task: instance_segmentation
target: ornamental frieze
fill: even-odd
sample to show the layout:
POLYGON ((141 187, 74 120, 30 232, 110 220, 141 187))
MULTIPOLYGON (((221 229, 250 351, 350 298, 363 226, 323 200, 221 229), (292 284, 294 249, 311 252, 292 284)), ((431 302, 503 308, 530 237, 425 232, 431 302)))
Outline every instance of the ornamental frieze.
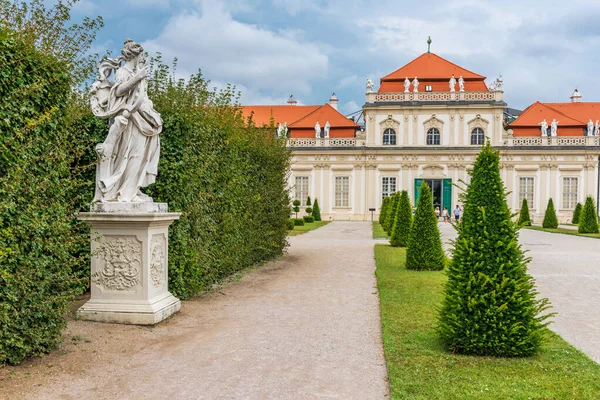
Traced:
POLYGON ((121 291, 129 291, 139 284, 141 279, 142 243, 134 237, 111 237, 103 236, 98 247, 97 257, 101 264, 93 277, 95 283, 102 288, 106 290, 121 291))
POLYGON ((153 235, 150 245, 151 258, 150 259, 150 277, 152 282, 155 287, 159 287, 164 282, 164 278, 166 274, 166 242, 165 235, 161 233, 153 235))

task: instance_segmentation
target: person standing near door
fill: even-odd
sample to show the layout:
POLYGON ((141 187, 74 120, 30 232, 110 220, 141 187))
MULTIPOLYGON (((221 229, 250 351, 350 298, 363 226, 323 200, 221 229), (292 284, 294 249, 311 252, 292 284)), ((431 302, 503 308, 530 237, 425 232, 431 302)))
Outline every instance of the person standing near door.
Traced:
POLYGON ((440 214, 440 208, 438 207, 435 208, 435 213, 437 220, 439 220, 440 214))
POLYGON ((454 209, 455 222, 459 223, 461 212, 462 211, 459 205, 457 203, 455 210, 454 209))
POLYGON ((444 207, 442 212, 443 222, 446 223, 448 222, 449 218, 449 213, 447 208, 445 207, 444 207))

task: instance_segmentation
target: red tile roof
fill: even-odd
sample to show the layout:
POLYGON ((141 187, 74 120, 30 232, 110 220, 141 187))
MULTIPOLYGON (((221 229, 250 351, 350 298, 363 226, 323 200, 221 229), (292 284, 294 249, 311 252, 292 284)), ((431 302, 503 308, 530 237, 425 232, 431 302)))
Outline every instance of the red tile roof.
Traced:
POLYGON ((598 118, 600 121, 600 102, 550 103, 542 103, 538 101, 525 109, 517 119, 510 124, 511 127, 525 127, 538 126, 544 118, 549 124, 554 118, 559 122, 559 133, 561 126, 586 126, 590 118, 595 122, 598 118))
POLYGON ((300 128, 313 129, 318 121, 322 128, 328 122, 332 128, 361 128, 358 124, 346 117, 327 103, 321 106, 299 106, 295 105, 269 106, 242 106, 242 113, 246 119, 253 114, 253 120, 257 126, 269 125, 272 117, 276 126, 280 123, 287 123, 288 128, 300 128))
MULTIPOLYGON (((419 80, 449 80, 453 73, 456 79, 461 75, 465 81, 472 80, 478 80, 483 81, 486 77, 475 73, 461 67, 433 53, 425 53, 410 62, 397 70, 381 78, 381 82, 388 81, 404 81, 407 76, 412 81, 416 75, 419 80)), ((447 91, 450 88, 446 87, 447 91)))

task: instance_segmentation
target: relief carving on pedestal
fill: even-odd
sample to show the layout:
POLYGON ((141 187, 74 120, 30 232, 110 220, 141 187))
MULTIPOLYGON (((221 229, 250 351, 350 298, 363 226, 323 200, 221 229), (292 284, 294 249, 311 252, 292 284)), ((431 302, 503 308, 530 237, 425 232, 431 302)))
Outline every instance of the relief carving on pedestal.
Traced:
POLYGON ((159 287, 163 283, 165 274, 166 264, 165 250, 166 248, 166 242, 164 234, 155 234, 152 238, 150 246, 151 255, 150 258, 150 277, 152 282, 155 287, 159 287))
POLYGON ((127 291, 138 285, 141 279, 142 245, 135 237, 111 237, 103 236, 100 243, 97 256, 99 260, 103 265, 93 276, 94 282, 106 290, 127 291))

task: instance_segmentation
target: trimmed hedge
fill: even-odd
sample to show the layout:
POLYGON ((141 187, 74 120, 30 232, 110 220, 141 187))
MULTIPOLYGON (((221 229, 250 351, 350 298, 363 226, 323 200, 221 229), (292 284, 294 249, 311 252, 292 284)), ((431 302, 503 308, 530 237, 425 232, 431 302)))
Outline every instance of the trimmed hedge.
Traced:
POLYGON ((443 251, 441 239, 438 227, 438 219, 435 214, 433 206, 433 200, 431 190, 427 184, 423 183, 421 190, 416 212, 412 224, 408 241, 406 257, 406 268, 413 270, 443 270, 446 258, 443 251))
POLYGON ((309 223, 313 223, 314 221, 314 217, 310 216, 304 216, 303 218, 304 222, 309 223))
POLYGON ((288 220, 287 225, 287 229, 289 230, 293 230, 295 226, 294 220, 288 220))
POLYGON ((531 226, 531 221, 528 206, 527 198, 523 198, 523 200, 520 212, 518 223, 519 226, 531 226))
POLYGON ((582 210, 578 228, 578 233, 599 233, 598 219, 593 197, 588 195, 582 210))
POLYGON ((550 198, 548 202, 543 221, 542 227, 546 229, 556 229, 559 225, 555 209, 554 207, 552 198, 550 198))
POLYGON ((305 224, 305 222, 303 218, 296 218, 294 219, 293 219, 295 226, 304 226, 305 224))
POLYGON ((572 221, 572 224, 579 224, 580 217, 581 213, 583 207, 581 203, 577 203, 577 204, 573 213, 572 221))
POLYGON ((540 315, 548 306, 548 299, 537 299, 533 277, 527 274, 527 259, 518 241, 518 227, 513 221, 505 196, 505 188, 501 178, 499 152, 493 149, 489 140, 478 156, 471 174, 472 178, 464 197, 464 212, 461 224, 457 225, 458 233, 448 271, 448 280, 444 288, 445 295, 439 317, 438 330, 443 341, 451 353, 503 357, 532 355, 540 348, 547 323, 543 322, 552 314, 540 315))
POLYGON ((312 211, 312 215, 315 221, 321 221, 320 209, 318 203, 318 199, 315 199, 313 204, 312 211))
POLYGON ((387 216, 387 210, 389 206, 390 202, 390 198, 389 196, 384 198, 381 205, 380 212, 378 220, 379 224, 383 227, 385 223, 385 220, 387 216))
POLYGON ((394 225, 390 239, 390 244, 394 247, 407 247, 412 221, 412 209, 407 191, 403 190, 400 195, 399 205, 396 214, 394 225))
POLYGON ((392 230, 395 220, 395 218, 399 202, 399 193, 395 192, 389 196, 390 198, 390 203, 386 212, 385 223, 384 228, 389 237, 391 236, 392 230))

